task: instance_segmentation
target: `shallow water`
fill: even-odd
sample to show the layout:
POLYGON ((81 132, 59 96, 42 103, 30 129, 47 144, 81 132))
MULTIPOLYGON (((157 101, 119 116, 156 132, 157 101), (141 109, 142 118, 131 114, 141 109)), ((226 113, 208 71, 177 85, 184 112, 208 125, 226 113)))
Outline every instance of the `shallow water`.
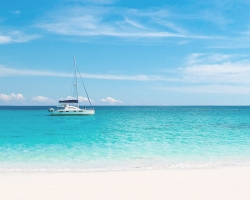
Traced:
POLYGON ((187 168, 210 167, 225 165, 250 165, 250 107, 222 107, 218 106, 180 107, 171 107, 123 106, 95 107, 96 116, 49 116, 48 107, 9 107, 5 106, 0 108, 0 170, 20 171, 25 170, 45 171, 49 170, 68 171, 122 170, 141 169, 187 168))

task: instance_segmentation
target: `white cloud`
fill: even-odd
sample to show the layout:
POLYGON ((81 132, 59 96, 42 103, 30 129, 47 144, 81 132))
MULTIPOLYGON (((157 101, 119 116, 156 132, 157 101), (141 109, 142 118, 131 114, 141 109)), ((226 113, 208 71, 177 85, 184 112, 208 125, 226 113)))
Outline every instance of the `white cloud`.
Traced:
MULTIPOLYGON (((78 100, 80 104, 81 103, 88 102, 88 98, 86 97, 78 96, 78 100)), ((70 96, 68 96, 64 99, 75 99, 77 98, 70 96)), ((91 103, 92 102, 94 101, 90 99, 91 103)))
POLYGON ((237 62, 235 63, 227 62, 220 64, 210 64, 196 65, 189 67, 188 66, 185 70, 185 74, 186 73, 194 75, 213 76, 216 75, 237 75, 242 74, 240 75, 248 74, 249 76, 250 70, 250 63, 248 62, 243 62, 237 62))
MULTIPOLYGON (((88 102, 88 98, 86 97, 79 96, 78 99, 80 104, 81 103, 88 102)), ((92 102, 91 98, 90 101, 92 102)))
POLYGON ((197 85, 178 87, 162 87, 157 89, 167 91, 172 91, 184 93, 192 93, 209 94, 248 94, 248 95, 250 94, 250 90, 249 87, 243 86, 234 85, 220 84, 213 84, 209 85, 197 85))
POLYGON ((44 21, 39 23, 37 26, 50 32, 63 35, 78 36, 106 36, 111 37, 134 38, 165 38, 169 37, 190 38, 209 38, 209 37, 190 34, 182 28, 173 22, 172 23, 165 13, 163 8, 156 11, 139 11, 135 9, 119 8, 109 6, 105 7, 95 6, 77 6, 69 8, 65 8, 59 11, 53 11, 44 21))
POLYGON ((65 77, 69 75, 66 73, 61 73, 49 71, 36 70, 24 69, 20 69, 8 68, 2 65, 0 65, 0 76, 54 76, 65 77))
POLYGON ((12 40, 11 39, 9 36, 0 35, 0 44, 8 43, 12 40))
MULTIPOLYGON (((163 81, 176 82, 180 81, 180 79, 172 78, 165 77, 160 75, 142 75, 144 74, 136 75, 120 75, 100 74, 81 74, 81 77, 86 78, 93 79, 112 80, 118 80, 145 81, 163 81)), ((0 77, 3 76, 45 76, 64 77, 72 77, 75 75, 65 73, 49 71, 36 70, 24 69, 20 69, 8 68, 2 65, 0 65, 0 77)))
POLYGON ((111 97, 108 97, 104 99, 101 99, 101 103, 102 102, 113 104, 117 104, 116 103, 122 104, 123 102, 119 100, 117 100, 111 97))
POLYGON ((115 2, 115 0, 83 0, 83 2, 87 2, 95 4, 111 4, 115 2))
POLYGON ((19 31, 9 31, 5 33, 1 32, 0 33, 0 44, 17 43, 21 43, 30 41, 36 39, 40 37, 39 35, 27 35, 19 31))
POLYGON ((51 99, 47 98, 49 97, 40 96, 36 96, 30 99, 35 102, 48 104, 49 103, 55 103, 55 100, 51 99))
POLYGON ((25 99, 22 94, 18 94, 12 93, 10 95, 4 94, 0 94, 0 101, 8 102, 13 101, 24 101, 25 99))
POLYGON ((229 61, 229 59, 231 59, 235 57, 238 57, 238 55, 222 54, 206 53, 208 54, 202 53, 194 53, 190 55, 189 55, 186 60, 187 60, 187 64, 190 65, 201 63, 206 64, 211 63, 215 63, 217 64, 221 62, 229 61))
POLYGON ((90 74, 84 74, 83 77, 88 78, 96 79, 113 80, 123 80, 140 81, 168 81, 173 82, 180 81, 174 78, 168 78, 163 76, 157 75, 129 75, 131 76, 125 75, 114 75, 104 74, 100 75, 90 74))
POLYGON ((75 100, 77 98, 70 96, 65 97, 67 98, 61 98, 61 100, 65 100, 66 99, 71 100, 75 100))
POLYGON ((177 45, 184 45, 190 43, 190 41, 186 40, 181 40, 177 42, 177 45))
POLYGON ((182 76, 182 80, 184 84, 180 84, 179 86, 165 87, 159 87, 156 89, 170 91, 192 93, 231 94, 250 94, 250 62, 245 55, 215 54, 212 53, 208 54, 204 54, 196 53, 188 56, 186 60, 186 67, 179 69, 179 74, 176 73, 177 76, 182 76))
POLYGON ((98 4, 105 5, 114 3, 116 0, 66 0, 64 1, 73 2, 85 3, 94 4, 98 4))
POLYGON ((13 12, 9 12, 16 15, 19 15, 21 13, 20 10, 17 10, 13 12))
POLYGON ((224 83, 231 84, 250 84, 250 61, 246 59, 244 60, 239 60, 239 58, 245 57, 244 55, 240 56, 235 55, 213 54, 192 54, 187 60, 187 67, 182 69, 183 76, 187 81, 201 83, 221 83, 226 84, 224 83))
POLYGON ((193 14, 193 16, 195 19, 209 22, 218 26, 221 27, 225 26, 234 22, 234 20, 232 20, 227 17, 223 16, 223 13, 220 11, 216 11, 212 9, 206 9, 204 10, 200 10, 200 11, 193 14))
POLYGON ((4 94, 0 94, 0 102, 6 103, 9 104, 20 104, 25 105, 31 103, 32 105, 31 101, 34 102, 38 103, 43 104, 55 103, 55 101, 46 97, 42 96, 31 97, 33 98, 29 99, 26 99, 22 94, 18 94, 12 93, 10 95, 4 94))
POLYGON ((186 67, 180 68, 178 72, 176 70, 175 76, 182 78, 182 82, 177 86, 159 86, 155 89, 161 90, 172 91, 184 93, 194 93, 225 94, 239 94, 250 95, 250 58, 245 55, 230 54, 202 53, 193 53, 186 58, 186 67))
POLYGON ((185 34, 186 36, 187 32, 187 31, 175 24, 171 22, 157 18, 156 17, 155 22, 170 29, 179 33, 185 34))

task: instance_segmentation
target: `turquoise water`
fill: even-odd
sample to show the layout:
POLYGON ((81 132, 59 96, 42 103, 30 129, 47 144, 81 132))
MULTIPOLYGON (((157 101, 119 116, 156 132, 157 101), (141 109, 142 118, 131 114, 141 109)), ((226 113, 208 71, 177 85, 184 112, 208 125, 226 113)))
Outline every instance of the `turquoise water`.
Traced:
POLYGON ((47 171, 45 170, 68 171, 123 170, 144 169, 185 168, 209 167, 236 165, 250 165, 250 107, 215 107, 209 106, 205 107, 143 107, 123 106, 95 107, 96 116, 49 116, 48 107, 1 107, 0 109, 0 170, 21 171, 28 170, 47 171))

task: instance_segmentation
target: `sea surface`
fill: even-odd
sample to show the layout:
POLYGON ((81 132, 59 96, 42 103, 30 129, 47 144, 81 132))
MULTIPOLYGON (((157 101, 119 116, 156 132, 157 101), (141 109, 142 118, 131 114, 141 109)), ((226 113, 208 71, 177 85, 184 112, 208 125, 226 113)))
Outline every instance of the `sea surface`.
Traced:
POLYGON ((49 116, 48 107, 30 106, 0 106, 0 171, 99 171, 122 170, 194 168, 206 168, 237 165, 250 165, 250 107, 218 106, 178 106, 174 107, 168 106, 103 106, 95 107, 96 112, 95 116, 49 116))

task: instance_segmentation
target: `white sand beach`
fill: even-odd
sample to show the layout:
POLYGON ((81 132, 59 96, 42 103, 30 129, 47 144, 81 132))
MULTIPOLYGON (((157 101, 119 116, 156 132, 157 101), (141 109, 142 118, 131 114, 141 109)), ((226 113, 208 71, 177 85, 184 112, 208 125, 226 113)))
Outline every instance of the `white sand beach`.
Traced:
POLYGON ((47 172, 0 172, 0 199, 3 200, 64 200, 93 200, 105 199, 112 200, 149 200, 153 199, 158 200, 168 199, 175 200, 210 200, 215 199, 236 200, 245 200, 250 199, 250 167, 224 167, 226 168, 203 169, 156 170, 134 171, 91 172, 68 172, 49 173, 47 172))

